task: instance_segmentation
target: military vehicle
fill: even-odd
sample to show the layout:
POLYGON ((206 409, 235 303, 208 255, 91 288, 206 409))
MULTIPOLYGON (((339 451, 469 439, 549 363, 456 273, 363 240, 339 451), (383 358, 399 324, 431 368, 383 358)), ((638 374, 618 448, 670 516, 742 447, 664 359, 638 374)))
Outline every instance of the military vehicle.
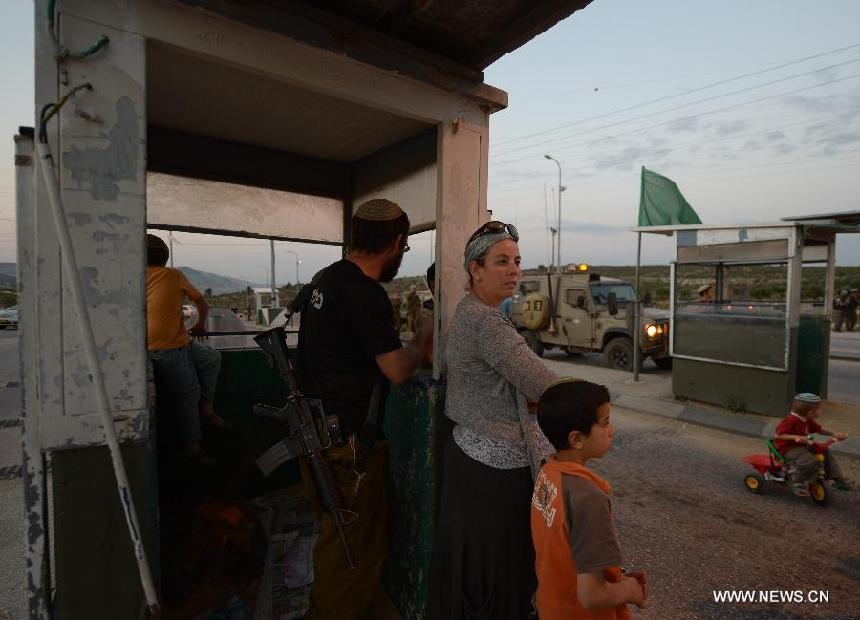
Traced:
MULTIPOLYGON (((599 276, 584 264, 570 265, 562 274, 526 274, 522 276, 519 292, 514 298, 511 307, 511 318, 534 352, 541 356, 545 350, 557 347, 572 355, 590 352, 602 352, 608 367, 632 371, 634 362, 633 327, 635 292, 633 284, 623 280, 599 276)), ((640 319, 640 340, 641 360, 651 357, 660 369, 671 369, 671 358, 669 354, 669 312, 643 306, 640 319)))

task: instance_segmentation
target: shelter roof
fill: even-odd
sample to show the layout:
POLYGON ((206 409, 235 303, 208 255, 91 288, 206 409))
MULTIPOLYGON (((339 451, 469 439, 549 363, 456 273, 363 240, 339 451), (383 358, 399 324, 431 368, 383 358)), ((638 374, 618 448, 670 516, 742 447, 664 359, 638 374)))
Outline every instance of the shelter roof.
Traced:
POLYGON ((853 226, 860 226, 860 209, 854 211, 850 211, 808 215, 782 218, 783 221, 795 223, 806 224, 853 226))
POLYGON ((632 228, 633 232, 660 234, 670 236, 679 231, 696 231, 768 228, 782 228, 802 226, 809 230, 824 231, 840 233, 860 233, 860 211, 839 212, 788 217, 784 218, 777 222, 746 224, 706 224, 684 225, 644 226, 632 228))
POLYGON ((588 5, 592 0, 417 0, 247 0, 228 2, 221 0, 178 0, 185 4, 263 29, 282 33, 372 64, 385 62, 384 54, 380 55, 380 43, 384 47, 417 50, 434 57, 450 61, 453 66, 445 68, 466 77, 470 73, 474 81, 483 81, 482 71, 500 57, 516 49, 570 15, 588 5))

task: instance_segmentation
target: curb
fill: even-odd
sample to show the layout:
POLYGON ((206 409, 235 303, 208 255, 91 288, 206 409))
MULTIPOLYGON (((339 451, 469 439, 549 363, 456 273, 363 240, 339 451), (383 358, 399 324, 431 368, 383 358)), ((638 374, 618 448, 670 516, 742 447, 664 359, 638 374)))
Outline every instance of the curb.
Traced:
POLYGON ((860 356, 845 355, 841 355, 837 354, 838 355, 830 355, 828 359, 847 361, 853 361, 860 362, 860 356))
MULTIPOLYGON (((687 404, 655 399, 644 399, 623 395, 616 395, 611 393, 613 405, 641 413, 674 419, 680 421, 753 438, 768 439, 773 437, 775 428, 780 418, 767 418, 746 414, 721 413, 687 404)), ((835 455, 860 461, 860 437, 852 437, 833 445, 829 450, 835 455)))

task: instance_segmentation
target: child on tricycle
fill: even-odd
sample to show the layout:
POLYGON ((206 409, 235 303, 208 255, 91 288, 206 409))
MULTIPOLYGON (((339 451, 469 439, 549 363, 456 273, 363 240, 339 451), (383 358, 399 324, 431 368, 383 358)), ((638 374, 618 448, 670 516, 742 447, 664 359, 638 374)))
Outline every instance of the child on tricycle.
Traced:
POLYGON ((748 491, 758 494, 762 493, 765 481, 788 483, 792 491, 797 495, 810 498, 817 504, 823 506, 828 504, 832 496, 830 480, 835 488, 844 491, 854 491, 854 484, 845 478, 839 465, 829 453, 829 447, 835 442, 845 439, 848 435, 824 429, 816 420, 821 412, 821 398, 815 394, 803 393, 794 397, 789 415, 777 425, 774 439, 767 441, 769 454, 753 454, 745 456, 743 460, 756 470, 743 478, 748 491), (829 436, 825 442, 814 442, 814 434, 829 436))
POLYGON ((844 440, 848 435, 823 428, 817 421, 821 411, 821 396, 809 393, 796 394, 789 415, 780 422, 776 428, 774 444, 776 449, 785 459, 786 468, 789 472, 791 488, 794 493, 801 496, 809 496, 808 484, 818 476, 818 461, 815 454, 823 454, 825 477, 832 480, 835 488, 845 491, 854 490, 853 484, 845 478, 839 465, 829 452, 828 448, 832 441, 822 444, 813 441, 810 435, 817 434, 829 436, 838 441, 844 440))

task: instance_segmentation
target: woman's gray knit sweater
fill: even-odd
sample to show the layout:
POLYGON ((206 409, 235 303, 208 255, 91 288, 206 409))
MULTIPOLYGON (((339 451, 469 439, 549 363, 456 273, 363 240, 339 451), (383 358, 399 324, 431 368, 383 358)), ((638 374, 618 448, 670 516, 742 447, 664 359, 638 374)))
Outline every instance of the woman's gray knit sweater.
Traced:
POLYGON ((446 352, 447 380, 446 415, 455 422, 454 439, 463 451, 471 457, 489 466, 504 469, 537 465, 537 461, 551 453, 552 449, 537 426, 535 416, 527 412, 527 401, 536 402, 545 388, 557 378, 534 353, 509 320, 496 308, 486 305, 471 293, 463 298, 456 309, 448 336, 446 352))

